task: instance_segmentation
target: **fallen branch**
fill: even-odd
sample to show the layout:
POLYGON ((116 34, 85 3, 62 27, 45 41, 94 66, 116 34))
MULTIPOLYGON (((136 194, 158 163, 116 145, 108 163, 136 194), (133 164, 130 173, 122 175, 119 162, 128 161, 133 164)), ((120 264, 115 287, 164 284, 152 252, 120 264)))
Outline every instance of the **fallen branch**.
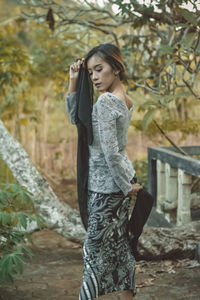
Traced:
POLYGON ((200 244, 200 221, 194 221, 196 222, 191 222, 185 225, 175 227, 171 228, 164 228, 146 227, 143 232, 139 240, 138 249, 140 255, 142 259, 150 260, 173 259, 194 258, 197 249, 197 245, 200 244))

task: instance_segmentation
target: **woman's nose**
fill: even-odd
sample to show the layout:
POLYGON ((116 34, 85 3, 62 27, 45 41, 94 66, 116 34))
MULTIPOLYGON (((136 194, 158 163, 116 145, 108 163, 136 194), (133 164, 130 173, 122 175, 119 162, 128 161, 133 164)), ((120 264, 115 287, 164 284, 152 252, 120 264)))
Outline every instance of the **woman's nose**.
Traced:
POLYGON ((96 81, 98 78, 97 73, 95 71, 92 75, 92 81, 96 81))

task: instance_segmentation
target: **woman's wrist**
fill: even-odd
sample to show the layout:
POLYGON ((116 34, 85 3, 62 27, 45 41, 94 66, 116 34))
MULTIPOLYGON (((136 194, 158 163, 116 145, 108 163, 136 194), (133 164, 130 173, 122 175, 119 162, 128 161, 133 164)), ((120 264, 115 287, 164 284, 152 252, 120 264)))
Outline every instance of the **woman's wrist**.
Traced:
POLYGON ((69 94, 70 94, 76 91, 76 88, 77 78, 70 78, 69 82, 68 93, 69 94))
POLYGON ((133 191, 133 189, 131 189, 128 193, 127 195, 132 195, 133 191))
POLYGON ((70 77, 69 82, 68 93, 70 94, 76 91, 76 87, 78 78, 81 65, 84 64, 84 58, 80 59, 79 58, 76 62, 71 65, 70 66, 69 79, 70 77))

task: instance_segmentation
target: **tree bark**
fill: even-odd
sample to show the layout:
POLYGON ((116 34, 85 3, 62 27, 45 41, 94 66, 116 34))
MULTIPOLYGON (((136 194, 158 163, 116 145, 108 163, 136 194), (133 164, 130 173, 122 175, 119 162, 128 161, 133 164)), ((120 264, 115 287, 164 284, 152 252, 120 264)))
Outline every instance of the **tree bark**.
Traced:
POLYGON ((193 259, 197 250, 197 245, 200 244, 200 221, 195 221, 189 223, 185 225, 180 226, 171 228, 164 228, 146 227, 143 232, 141 236, 139 241, 138 246, 139 253, 142 259, 152 260, 171 259, 178 259, 189 258, 193 259))
POLYGON ((32 165, 26 152, 22 147, 11 135, 5 127, 2 121, 0 119, 0 156, 11 170, 13 175, 20 185, 26 187, 28 191, 33 194, 32 200, 36 209, 41 216, 45 219, 47 227, 52 229, 59 233, 68 238, 72 238, 79 241, 83 241, 85 236, 85 232, 78 212, 65 203, 60 201, 54 193, 52 189, 44 178, 40 174, 34 166, 32 165))

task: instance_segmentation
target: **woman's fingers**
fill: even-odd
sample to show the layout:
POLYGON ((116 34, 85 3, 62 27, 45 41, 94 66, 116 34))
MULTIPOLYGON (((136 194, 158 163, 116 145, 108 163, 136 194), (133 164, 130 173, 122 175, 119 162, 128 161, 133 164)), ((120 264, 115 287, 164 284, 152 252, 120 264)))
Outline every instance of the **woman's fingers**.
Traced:
POLYGON ((133 195, 137 195, 138 191, 144 188, 142 187, 144 186, 139 185, 141 184, 136 183, 132 185, 132 193, 133 195))
POLYGON ((78 71, 79 70, 81 65, 84 61, 83 57, 82 59, 78 59, 77 61, 72 64, 72 68, 74 71, 78 71))
POLYGON ((84 65, 84 58, 80 59, 77 61, 78 70, 83 63, 84 65))
POLYGON ((70 66, 70 76, 71 78, 76 77, 77 77, 78 73, 80 69, 81 64, 85 63, 84 62, 84 58, 80 59, 79 59, 70 66))

